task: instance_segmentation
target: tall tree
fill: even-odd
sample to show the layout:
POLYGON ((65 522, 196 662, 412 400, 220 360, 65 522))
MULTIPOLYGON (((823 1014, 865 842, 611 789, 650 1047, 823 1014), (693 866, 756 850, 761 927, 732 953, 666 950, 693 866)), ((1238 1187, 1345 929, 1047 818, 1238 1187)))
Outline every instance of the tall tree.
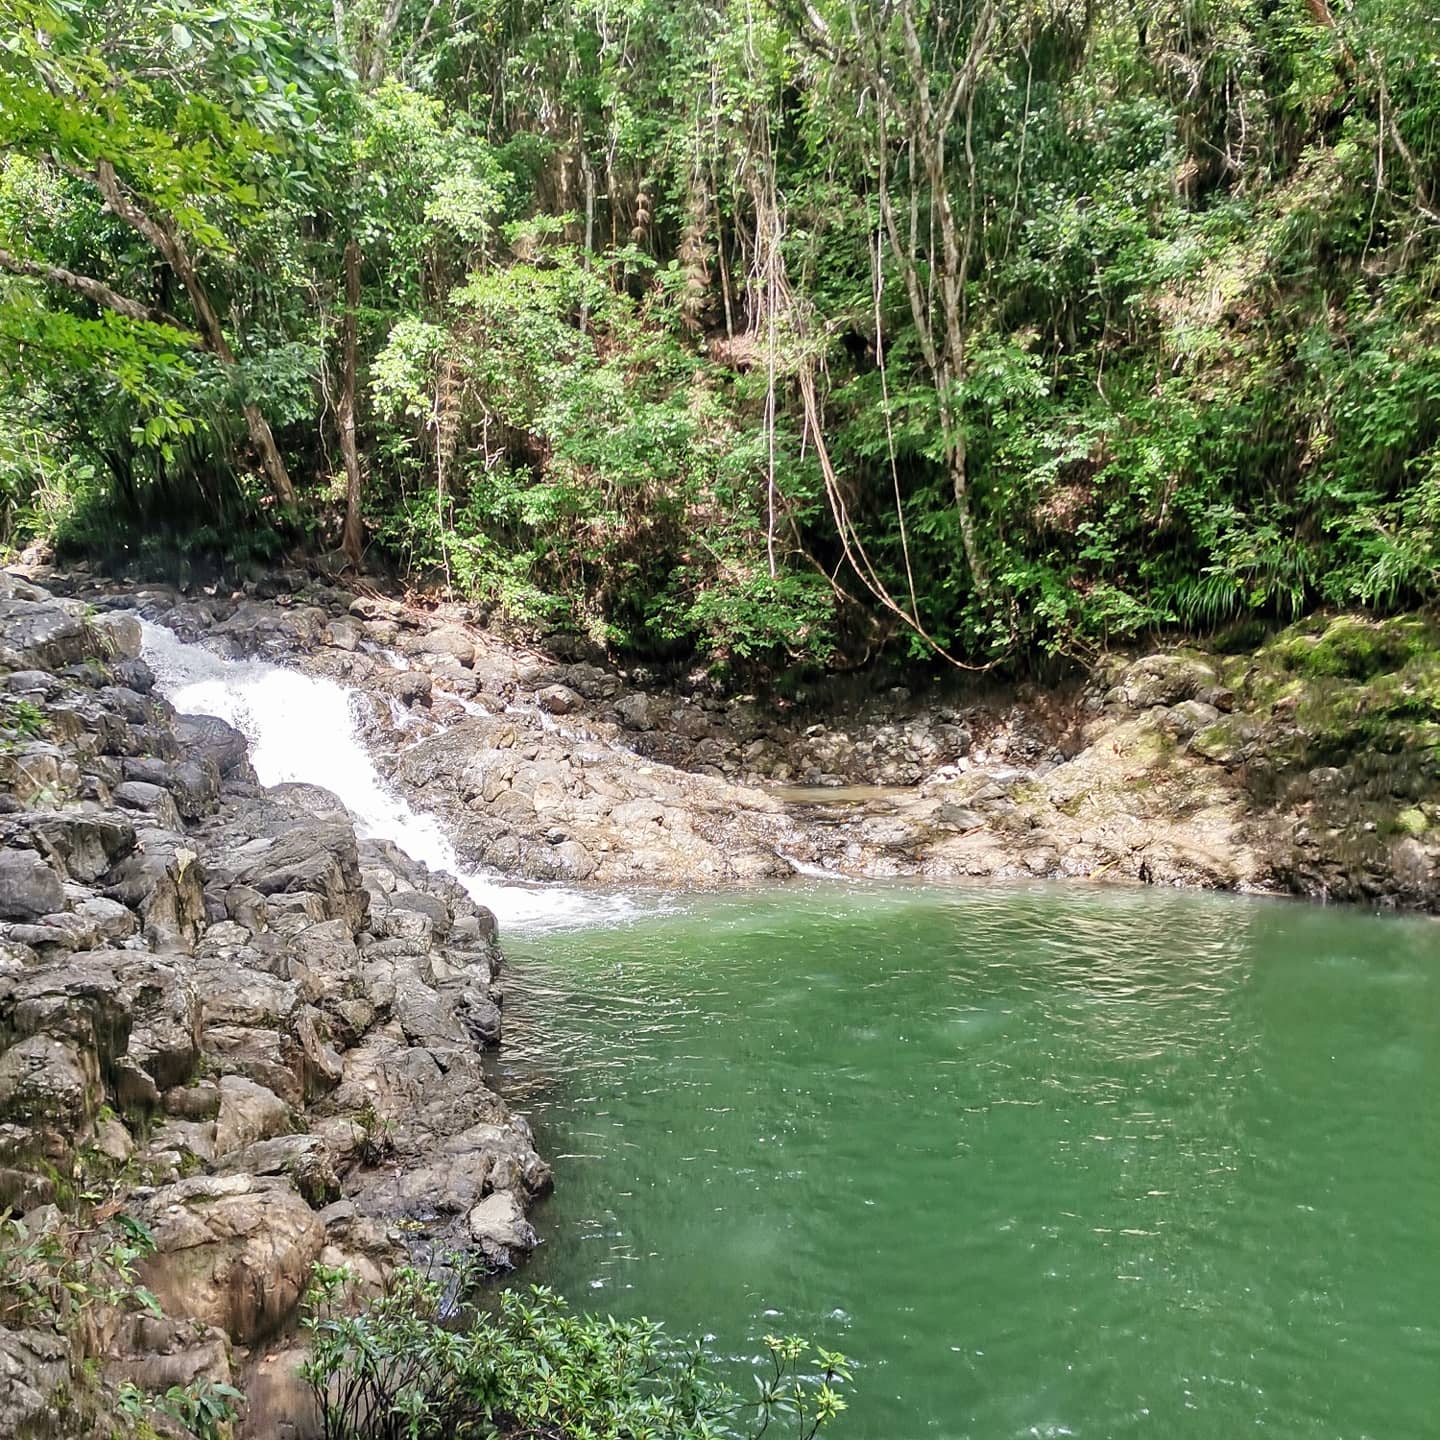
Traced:
POLYGON ((256 455, 278 502, 287 509, 295 505, 295 488, 258 396, 248 388, 206 269, 232 255, 243 231, 264 221, 290 176, 312 159, 317 122, 342 76, 334 60, 267 10, 226 12, 197 7, 114 6, 96 1, 5 0, 0 12, 12 41, 0 49, 0 152, 58 168, 92 190, 103 212, 117 217, 150 247, 153 261, 180 285, 191 316, 186 322, 156 301, 124 295, 103 277, 84 275, 30 253, 26 235, 0 236, 0 265, 12 273, 41 280, 131 320, 163 325, 186 332, 219 363, 233 387, 256 455))

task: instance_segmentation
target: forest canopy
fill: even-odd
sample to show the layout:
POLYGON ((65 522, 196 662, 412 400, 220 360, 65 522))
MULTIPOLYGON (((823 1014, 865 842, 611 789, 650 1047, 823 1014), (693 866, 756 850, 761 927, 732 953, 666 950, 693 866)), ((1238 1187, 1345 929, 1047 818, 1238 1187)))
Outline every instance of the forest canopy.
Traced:
POLYGON ((1436 0, 870 0, 347 0, 145 5, 128 0, 0 0, 0 523, 11 548, 36 540, 133 568, 197 556, 237 574, 297 545, 452 588, 528 627, 575 629, 620 652, 756 664, 854 664, 878 653, 1008 666, 1174 626, 1207 631, 1247 615, 1288 619, 1319 605, 1402 607, 1434 599, 1440 571, 1440 24, 1436 0))

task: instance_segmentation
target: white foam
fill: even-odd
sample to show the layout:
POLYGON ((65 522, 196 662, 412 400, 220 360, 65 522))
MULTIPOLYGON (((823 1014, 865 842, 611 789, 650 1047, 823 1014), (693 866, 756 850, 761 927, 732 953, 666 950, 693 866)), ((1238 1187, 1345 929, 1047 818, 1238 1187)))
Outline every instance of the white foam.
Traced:
POLYGON ((611 925, 636 917, 642 910, 630 896, 587 893, 560 886, 515 883, 497 874, 465 868, 436 818, 416 811, 384 783, 359 735, 355 692, 327 679, 265 662, 230 660, 178 639, 170 629, 142 621, 145 659, 155 673, 161 692, 181 712, 215 715, 241 730, 251 742, 251 761, 262 784, 301 782, 320 786, 334 793, 352 814, 362 835, 391 840, 413 858, 456 877, 476 902, 492 910, 504 930, 531 932, 611 925))

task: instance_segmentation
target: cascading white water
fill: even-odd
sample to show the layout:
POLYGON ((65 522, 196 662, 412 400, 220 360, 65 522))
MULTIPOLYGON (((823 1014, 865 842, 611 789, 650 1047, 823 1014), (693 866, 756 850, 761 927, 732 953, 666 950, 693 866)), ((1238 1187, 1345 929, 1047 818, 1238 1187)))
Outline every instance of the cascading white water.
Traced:
POLYGON ((352 691, 332 681, 266 662, 227 660, 199 646, 180 641, 170 629, 143 621, 144 657, 156 676, 160 691, 181 712, 215 715, 242 731, 252 743, 251 760, 261 783, 305 782, 332 791, 353 815, 363 835, 391 840, 415 859, 456 877, 476 902, 493 910, 503 930, 535 932, 619 923, 640 912, 630 897, 587 894, 563 887, 519 884, 465 868, 436 819, 417 812, 386 786, 359 737, 352 691))

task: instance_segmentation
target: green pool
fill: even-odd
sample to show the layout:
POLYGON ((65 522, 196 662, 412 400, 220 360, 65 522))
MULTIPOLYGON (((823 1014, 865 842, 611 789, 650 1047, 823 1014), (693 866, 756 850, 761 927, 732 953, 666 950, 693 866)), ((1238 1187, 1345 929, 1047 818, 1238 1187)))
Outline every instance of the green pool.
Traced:
POLYGON ((1062 1436, 1229 1440, 1242 1435, 1397 1440, 1440 1434, 1440 924, 1273 902, 1077 888, 855 889, 826 884, 706 900, 623 927, 513 941, 504 1081, 557 1166, 558 1191, 536 1217, 546 1243, 524 1278, 553 1285, 587 1308, 662 1318, 673 1331, 712 1333, 717 1351, 741 1365, 767 1331, 799 1332, 855 1356, 861 1367, 840 1440, 1062 1436))

